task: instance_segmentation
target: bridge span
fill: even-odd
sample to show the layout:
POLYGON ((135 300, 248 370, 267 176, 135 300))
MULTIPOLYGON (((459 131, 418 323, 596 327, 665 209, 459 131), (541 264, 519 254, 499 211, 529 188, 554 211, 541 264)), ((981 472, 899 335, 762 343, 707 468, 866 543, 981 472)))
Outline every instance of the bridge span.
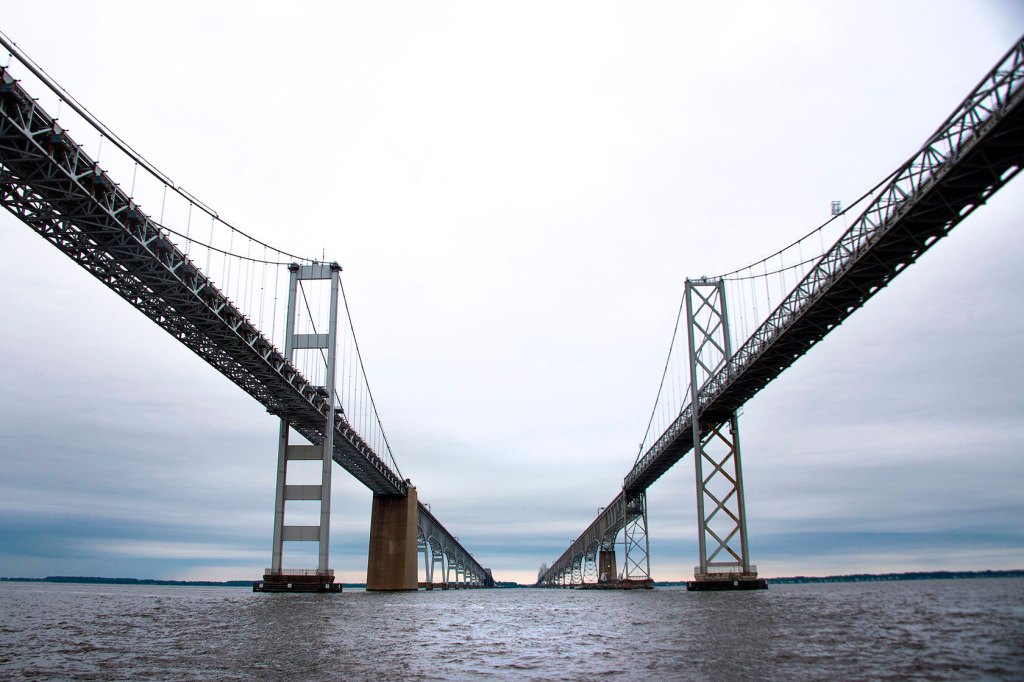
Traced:
MULTIPOLYGON (((304 589, 323 591, 340 589, 328 564, 331 461, 339 465, 374 494, 368 584, 370 590, 417 590, 417 557, 422 551, 426 565, 442 567, 442 583, 481 587, 489 582, 488 572, 417 499, 415 488, 360 434, 341 401, 334 374, 340 266, 301 258, 273 249, 277 263, 216 247, 211 241, 218 215, 179 188, 92 116, 3 34, 0 42, 16 59, 15 67, 0 67, 0 202, 11 213, 281 419, 277 499, 272 563, 258 587, 269 590, 304 589), (288 327, 283 351, 240 306, 238 299, 255 293, 238 289, 234 300, 208 275, 212 254, 223 255, 228 279, 231 274, 229 258, 241 264, 287 267, 291 274, 288 327), (105 141, 135 163, 130 192, 118 184, 128 179, 112 177, 21 82, 34 77, 37 87, 51 90, 105 141), (170 190, 188 201, 188 224, 184 235, 161 222, 146 213, 133 194, 139 169, 163 186, 164 203, 170 190), (312 310, 304 324, 314 333, 300 333, 300 302, 307 292, 304 284, 323 280, 333 283, 330 313, 318 332, 312 310), (284 542, 318 542, 319 558, 317 569, 291 569, 281 566, 284 542), (319 485, 287 485, 288 461, 323 460, 323 477, 319 485), (285 525, 285 507, 288 502, 321 502, 319 526, 285 525), (329 366, 316 365, 317 382, 307 377, 295 360, 301 351, 317 351, 329 366), (191 231, 194 213, 209 216, 211 242, 202 245, 191 231), (207 265, 201 269, 195 256, 198 248, 206 247, 207 265), (300 434, 310 445, 289 444, 290 432, 300 434)), ((223 222, 230 229, 231 239, 270 248, 223 222)), ((256 275, 246 269, 250 290, 256 275)))
MULTIPOLYGON (((682 309, 686 308, 688 399, 665 430, 636 461, 623 479, 622 490, 538 580, 542 586, 585 586, 589 584, 651 585, 645 490, 687 454, 694 451, 698 525, 699 561, 690 589, 718 589, 765 586, 748 554, 737 410, 748 401, 1018 174, 1024 157, 1024 42, 1021 38, 924 142, 918 151, 872 191, 869 204, 832 246, 808 263, 806 273, 737 350, 733 351, 726 284, 730 277, 687 279, 682 309), (598 569, 614 559, 617 543, 624 549, 623 567, 619 572, 598 569)), ((793 267, 780 264, 779 275, 805 263, 793 267)))

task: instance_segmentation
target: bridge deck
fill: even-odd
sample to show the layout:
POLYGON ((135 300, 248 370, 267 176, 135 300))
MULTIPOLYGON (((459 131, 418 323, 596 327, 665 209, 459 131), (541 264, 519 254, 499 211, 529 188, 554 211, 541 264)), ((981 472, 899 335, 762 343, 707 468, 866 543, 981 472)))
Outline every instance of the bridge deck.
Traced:
MULTIPOLYGON (((724 424, 733 413, 892 280, 1020 171, 1024 158, 1024 38, 1014 46, 908 162, 895 175, 887 187, 769 317, 735 353, 723 369, 707 380, 698 393, 697 415, 704 428, 724 424)), ((542 576, 540 582, 551 582, 587 554, 598 540, 613 538, 626 522, 621 510, 693 449, 692 417, 694 405, 687 406, 623 479, 623 490, 597 517, 542 576)))
MULTIPOLYGON (((981 88, 946 123, 904 167, 881 197, 867 210, 769 318, 734 355, 727 367, 707 381, 700 391, 698 416, 702 424, 721 425, 740 407, 885 286, 1015 175, 1024 163, 1024 67, 1024 47, 1020 44, 1007 56, 1011 61, 1008 71, 995 70, 981 87, 998 78, 998 107, 988 112, 994 93, 981 88), (939 142, 953 145, 949 157, 937 159, 939 142), (983 121, 964 132, 965 120, 976 116, 983 121)), ((624 479, 627 496, 642 492, 692 449, 692 406, 688 406, 624 479)))
MULTIPOLYGON (((0 201, 8 210, 275 414, 287 419, 297 431, 314 444, 322 444, 328 401, 162 232, 37 103, 5 69, 0 69, 0 201)), ((333 459, 371 490, 380 495, 405 495, 407 486, 354 430, 342 414, 336 416, 333 459)))
POLYGON ((432 551, 442 552, 447 558, 451 565, 461 565, 468 573, 478 576, 483 581, 487 571, 458 541, 431 512, 423 503, 418 503, 418 529, 422 536, 423 541, 431 546, 432 551))

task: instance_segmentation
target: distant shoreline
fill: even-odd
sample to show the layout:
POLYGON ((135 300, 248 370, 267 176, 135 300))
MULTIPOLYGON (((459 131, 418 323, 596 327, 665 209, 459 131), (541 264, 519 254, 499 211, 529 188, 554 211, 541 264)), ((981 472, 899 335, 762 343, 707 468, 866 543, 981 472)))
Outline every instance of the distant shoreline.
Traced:
MULTIPOLYGON (((768 582, 774 584, 796 584, 932 580, 978 579, 989 578, 1024 578, 1024 569, 1008 570, 907 572, 901 573, 837 575, 829 576, 802 576, 767 578, 768 582)), ((236 587, 251 588, 254 580, 210 581, 195 581, 75 576, 49 576, 44 578, 0 577, 0 582, 54 583, 118 585, 204 587, 236 587)), ((654 586, 659 587, 686 586, 686 581, 655 581, 654 586)), ((500 588, 519 587, 532 587, 529 585, 520 585, 510 582, 500 582, 495 586, 500 588)), ((345 588, 362 589, 366 587, 366 583, 343 583, 345 588)))
POLYGON ((982 571, 947 571, 913 572, 881 574, 856 574, 821 577, 809 577, 803 576, 774 578, 768 579, 768 583, 791 584, 814 583, 858 582, 954 579, 1003 578, 1019 578, 1024 577, 1024 569, 994 571, 990 570, 982 571))
MULTIPOLYGON (((800 584, 823 583, 869 582, 932 580, 979 579, 990 578, 1024 578, 1024 569, 1007 570, 961 571, 939 571, 867 574, 859 574, 820 576, 800 576, 767 578, 769 584, 800 584)), ((656 581, 654 586, 680 586, 685 585, 687 581, 660 582, 656 581)))
MULTIPOLYGON (((254 580, 208 581, 194 581, 172 580, 125 578, 115 578, 80 576, 48 576, 44 578, 20 578, 0 577, 0 582, 64 583, 79 584, 137 585, 148 586, 218 587, 239 587, 252 588, 254 580)), ((345 588, 364 588, 366 583, 344 583, 345 588)))

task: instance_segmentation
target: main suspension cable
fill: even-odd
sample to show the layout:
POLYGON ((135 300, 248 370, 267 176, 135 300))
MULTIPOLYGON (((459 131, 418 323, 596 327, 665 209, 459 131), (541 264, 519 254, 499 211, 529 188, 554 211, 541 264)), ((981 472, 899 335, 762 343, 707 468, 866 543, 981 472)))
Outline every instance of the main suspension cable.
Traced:
POLYGON ((368 397, 375 417, 390 458, 392 464, 402 480, 405 480, 395 459, 378 413, 366 373, 357 338, 355 334, 353 321, 351 315, 345 292, 344 287, 339 278, 339 285, 352 337, 352 340, 362 374, 368 397))
POLYGON ((641 457, 655 417, 667 373, 669 368, 675 341, 677 337, 680 322, 685 302, 685 290, 684 295, 681 301, 674 327, 669 349, 655 402, 643 440, 640 445, 639 450, 634 465, 639 462, 641 457))
MULTIPOLYGON (((892 172, 863 194, 846 208, 834 215, 828 220, 793 242, 783 247, 777 251, 755 262, 709 279, 726 279, 745 271, 750 270, 756 266, 764 264, 769 260, 779 256, 784 252, 797 245, 815 234, 821 234, 825 227, 843 216, 854 206, 858 205, 895 177, 904 168, 902 166, 892 172)), ((791 268, 785 268, 772 272, 766 272, 761 275, 775 274, 791 268)), ((797 265, 813 262, 816 258, 797 265)), ((741 277, 733 279, 746 279, 746 277, 741 277)))
POLYGON ((47 87, 100 133, 102 139, 106 138, 136 163, 142 166, 167 187, 169 187, 189 202, 195 205, 229 229, 294 260, 313 263, 315 259, 295 255, 276 248, 252 236, 222 219, 215 210, 205 204, 178 185, 104 124, 19 47, 0 29, 0 44, 14 56, 47 87))

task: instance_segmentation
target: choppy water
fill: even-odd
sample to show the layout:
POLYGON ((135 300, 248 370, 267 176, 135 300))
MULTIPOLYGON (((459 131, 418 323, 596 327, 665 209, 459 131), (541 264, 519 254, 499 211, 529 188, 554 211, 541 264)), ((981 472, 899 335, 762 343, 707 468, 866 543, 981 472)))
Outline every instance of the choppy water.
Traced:
POLYGON ((235 588, 196 588, 0 583, 0 678, 171 679, 593 679, 597 678, 711 680, 890 679, 1024 679, 1024 579, 773 586, 767 591, 736 593, 689 593, 677 589, 619 592, 520 589, 379 594, 352 591, 339 595, 266 595, 235 588))

